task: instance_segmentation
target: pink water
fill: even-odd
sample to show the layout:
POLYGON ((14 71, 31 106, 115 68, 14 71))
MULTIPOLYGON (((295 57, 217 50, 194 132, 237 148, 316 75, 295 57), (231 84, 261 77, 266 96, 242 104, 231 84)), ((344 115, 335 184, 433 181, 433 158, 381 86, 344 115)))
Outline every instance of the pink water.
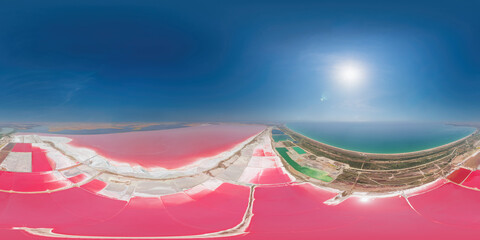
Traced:
MULTIPOLYGON (((259 184, 253 189, 252 216, 245 233, 227 239, 275 239, 279 240, 298 239, 352 239, 361 240, 384 239, 420 240, 427 239, 477 239, 480 231, 480 171, 460 169, 449 176, 448 181, 443 179, 415 192, 399 196, 380 198, 351 197, 336 205, 326 205, 325 201, 334 197, 336 193, 319 188, 307 183, 294 183, 273 158, 268 156, 271 149, 267 146, 253 150, 254 156, 248 166, 254 174, 251 183, 259 184)), ((224 183, 214 190, 200 186, 182 192, 156 197, 134 197, 128 201, 109 198, 99 194, 108 184, 97 179, 90 180, 82 174, 67 179, 50 171, 26 173, 0 172, 0 239, 52 239, 47 237, 34 236, 12 227, 52 228, 54 233, 77 236, 128 237, 160 237, 194 235, 219 232, 233 228, 241 223, 248 207, 250 187, 228 183, 224 183), (78 187, 73 183, 81 183, 78 187)), ((32 152, 39 152, 35 158, 44 167, 51 164, 43 151, 31 147, 32 152)), ((20 145, 16 151, 30 151, 28 145, 20 145)))
POLYGON ((261 132, 266 127, 259 125, 240 125, 227 124, 223 125, 215 125, 201 126, 164 130, 121 133, 93 135, 68 135, 66 136, 74 140, 70 143, 76 146, 94 149, 99 154, 117 161, 150 168, 155 167, 161 167, 169 169, 179 168, 192 163, 202 158, 211 157, 234 148, 236 145, 261 132))
MULTIPOLYGON (((450 183, 438 186, 407 199, 398 196, 385 198, 367 199, 352 197, 337 205, 332 206, 322 203, 336 195, 334 193, 306 184, 281 184, 256 186, 254 194, 253 215, 246 234, 229 238, 234 239, 366 239, 454 239, 459 238, 476 239, 480 228, 480 192, 450 183)), ((88 236, 172 236, 211 233, 231 228, 240 223, 247 207, 249 192, 249 187, 230 184, 223 184, 215 190, 188 191, 154 198, 134 197, 129 202, 107 198, 78 187, 56 192, 35 194, 23 194, 0 192, 0 234, 3 238, 26 239, 49 239, 42 237, 33 236, 10 228, 20 226, 53 228, 55 233, 88 236)))

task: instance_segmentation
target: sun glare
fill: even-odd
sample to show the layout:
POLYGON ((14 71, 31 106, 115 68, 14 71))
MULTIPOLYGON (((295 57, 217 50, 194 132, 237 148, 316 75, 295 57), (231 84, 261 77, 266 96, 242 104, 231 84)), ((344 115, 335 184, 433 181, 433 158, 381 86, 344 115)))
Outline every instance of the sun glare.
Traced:
POLYGON ((361 83, 365 78, 366 72, 364 67, 361 63, 350 61, 348 62, 344 62, 339 64, 335 69, 335 76, 336 80, 340 82, 342 86, 352 88, 350 87, 355 87, 361 84, 361 83))

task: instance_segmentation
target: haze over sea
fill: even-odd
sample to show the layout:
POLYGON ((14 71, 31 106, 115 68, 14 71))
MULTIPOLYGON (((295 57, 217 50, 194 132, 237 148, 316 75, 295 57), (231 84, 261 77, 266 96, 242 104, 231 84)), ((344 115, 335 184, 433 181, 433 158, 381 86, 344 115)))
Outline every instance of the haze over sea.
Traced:
POLYGON ((411 152, 434 148, 457 140, 467 136, 475 131, 475 128, 449 125, 436 123, 408 123, 374 122, 316 122, 300 123, 288 123, 287 127, 307 137, 326 144, 345 149, 355 151, 371 153, 382 153, 386 154, 411 152))

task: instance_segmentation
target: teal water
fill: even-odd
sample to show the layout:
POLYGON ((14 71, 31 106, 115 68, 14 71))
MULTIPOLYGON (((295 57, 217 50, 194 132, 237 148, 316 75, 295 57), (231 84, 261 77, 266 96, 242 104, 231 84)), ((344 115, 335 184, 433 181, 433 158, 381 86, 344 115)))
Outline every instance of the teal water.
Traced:
POLYGON ((318 123, 313 123, 288 123, 287 127, 303 135, 323 143, 348 150, 371 153, 382 153, 386 154, 411 152, 434 148, 457 140, 467 136, 477 129, 470 127, 462 127, 443 124, 411 123, 344 123, 328 123, 324 122, 318 123))

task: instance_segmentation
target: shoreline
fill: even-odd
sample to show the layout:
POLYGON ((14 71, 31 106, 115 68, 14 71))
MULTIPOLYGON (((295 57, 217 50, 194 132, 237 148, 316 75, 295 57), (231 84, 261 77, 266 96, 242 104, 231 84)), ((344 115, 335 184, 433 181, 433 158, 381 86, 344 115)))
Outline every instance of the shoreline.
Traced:
POLYGON ((219 164, 231 158, 266 131, 267 127, 251 136, 236 143, 231 147, 214 155, 199 157, 194 161, 177 168, 167 168, 159 166, 147 167, 134 163, 120 161, 107 155, 99 153, 98 149, 72 144, 74 140, 68 136, 60 136, 55 134, 33 133, 22 133, 17 136, 34 136, 54 138, 59 138, 52 143, 57 151, 65 152, 68 150, 78 153, 82 151, 87 151, 92 156, 82 161, 74 157, 75 160, 92 168, 97 170, 129 177, 156 180, 167 180, 182 177, 192 176, 215 168, 219 164), (65 141, 58 141, 63 138, 65 141))
POLYGON ((440 149, 454 145, 460 142, 465 140, 470 137, 480 132, 480 129, 476 127, 472 127, 475 128, 474 132, 462 138, 449 143, 448 143, 435 147, 422 150, 408 152, 396 153, 378 153, 364 152, 346 149, 334 146, 308 137, 302 133, 296 131, 290 128, 285 124, 282 124, 281 127, 286 129, 307 139, 311 141, 317 142, 321 144, 334 149, 334 150, 343 151, 348 153, 357 154, 367 155, 380 156, 398 156, 414 154, 421 154, 433 151, 436 151, 440 149))

